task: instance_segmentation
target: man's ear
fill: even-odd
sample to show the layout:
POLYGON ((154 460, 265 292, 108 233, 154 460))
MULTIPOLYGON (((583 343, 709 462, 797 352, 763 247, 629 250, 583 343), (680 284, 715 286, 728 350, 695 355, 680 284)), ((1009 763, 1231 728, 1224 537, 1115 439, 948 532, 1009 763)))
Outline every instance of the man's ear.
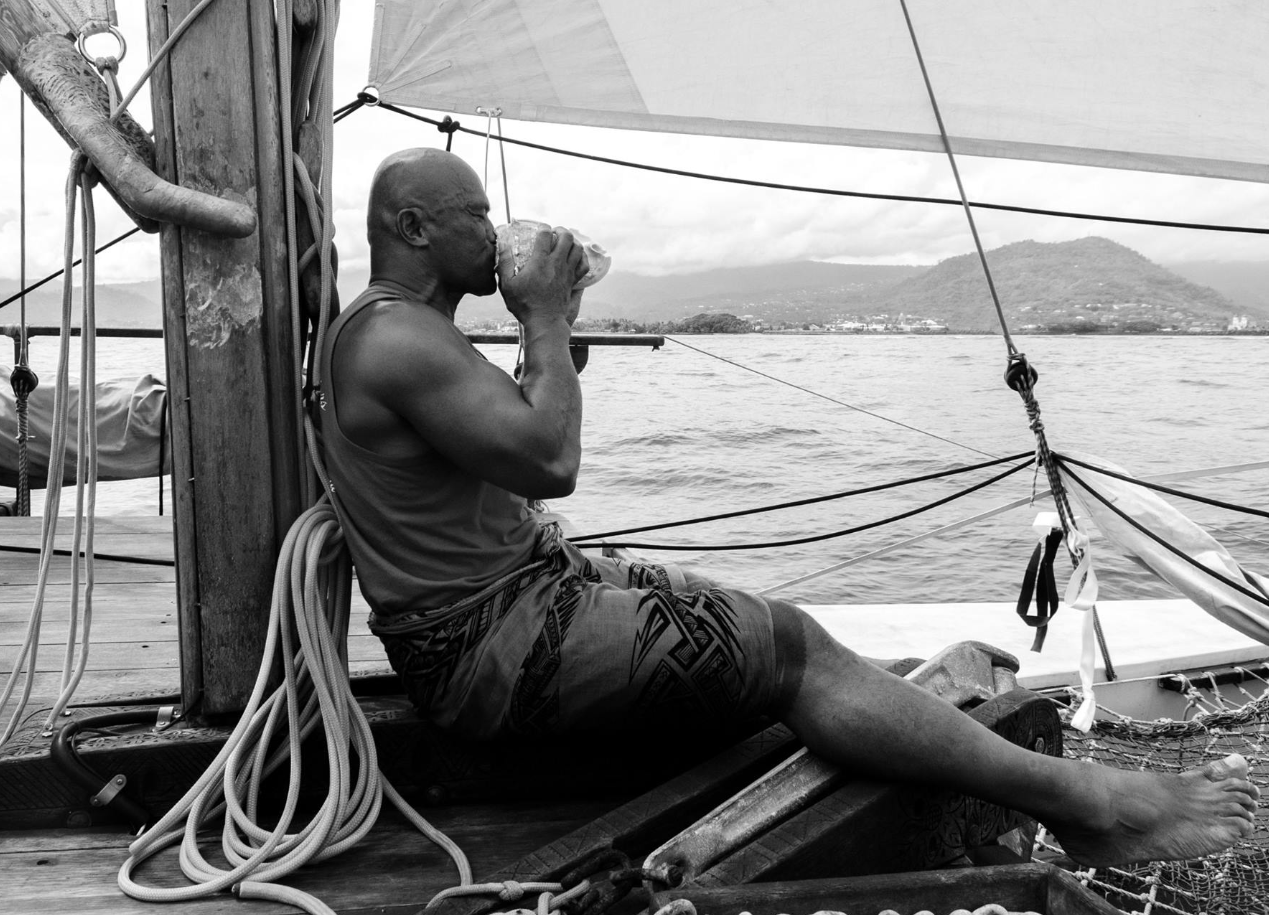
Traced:
POLYGON ((396 219, 396 226, 399 237, 408 244, 418 247, 425 247, 429 246, 428 229, 429 222, 422 210, 417 207, 408 207, 398 211, 396 219))

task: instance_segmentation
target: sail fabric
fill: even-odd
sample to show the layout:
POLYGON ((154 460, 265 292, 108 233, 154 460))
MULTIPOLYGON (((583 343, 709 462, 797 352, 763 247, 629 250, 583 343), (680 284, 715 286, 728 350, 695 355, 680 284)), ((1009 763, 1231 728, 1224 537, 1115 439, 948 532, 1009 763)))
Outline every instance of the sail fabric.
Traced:
MULTIPOLYGON (((471 116, 479 107, 500 109, 505 118, 620 128, 933 151, 943 149, 899 0, 446 0, 377 0, 368 82, 386 102, 471 116)), ((910 12, 955 153, 1269 181, 1269 5, 1259 0, 955 0, 908 0, 910 12)))
MULTIPOLYGON (((155 476, 170 471, 170 450, 162 445, 167 394, 165 383, 148 374, 135 379, 103 381, 96 384, 98 453, 98 479, 104 481, 131 479, 155 476)), ((28 453, 31 487, 46 488, 54 409, 54 384, 42 384, 28 395, 28 453)), ((0 486, 15 488, 18 483, 17 410, 12 389, 6 384, 0 386, 0 478, 0 486)), ((64 465, 64 482, 74 483, 77 459, 76 448, 80 387, 72 383, 68 403, 69 418, 67 454, 64 465)), ((8 379, 11 368, 0 364, 0 378, 8 379)))
MULTIPOLYGON (((1139 485, 1082 469, 1076 471, 1083 483, 1074 479, 1063 465, 1061 473, 1064 484, 1104 536, 1210 614, 1241 633, 1269 645, 1269 606, 1231 587, 1156 542, 1110 510, 1088 490, 1090 486, 1122 512, 1206 568, 1269 600, 1269 579, 1243 568, 1218 541, 1165 500, 1139 485)), ((1122 468, 1098 458, 1072 453, 1073 458, 1127 476, 1122 468)))

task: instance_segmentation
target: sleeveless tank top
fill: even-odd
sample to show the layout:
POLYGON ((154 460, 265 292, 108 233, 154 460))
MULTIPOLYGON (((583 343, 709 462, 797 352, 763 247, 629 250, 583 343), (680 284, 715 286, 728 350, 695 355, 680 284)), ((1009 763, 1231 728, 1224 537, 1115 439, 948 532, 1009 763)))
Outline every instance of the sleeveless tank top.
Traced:
MULTIPOLYGON (((480 590, 531 559, 539 527, 528 510, 525 499, 471 475, 432 449, 404 458, 386 458, 356 444, 342 434, 331 369, 331 355, 343 329, 354 321, 367 320, 374 305, 387 300, 411 300, 408 291, 392 283, 374 283, 340 314, 327 333, 322 354, 321 441, 341 521, 363 595, 375 613, 386 616, 441 608, 480 590)), ((463 345, 472 346, 455 327, 463 345)))

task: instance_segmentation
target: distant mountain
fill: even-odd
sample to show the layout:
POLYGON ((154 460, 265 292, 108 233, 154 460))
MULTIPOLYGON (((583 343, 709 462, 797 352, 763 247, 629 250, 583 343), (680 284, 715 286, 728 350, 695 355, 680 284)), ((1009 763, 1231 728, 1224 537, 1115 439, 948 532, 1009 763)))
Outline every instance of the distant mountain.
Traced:
MULTIPOLYGON (((714 269, 703 272, 652 277, 614 270, 584 296, 583 315, 588 318, 624 318, 641 322, 675 320, 698 313, 726 311, 765 317, 763 302, 770 299, 784 304, 797 297, 826 298, 833 303, 847 295, 892 284, 921 272, 926 267, 840 264, 810 261, 800 261, 772 265, 714 269)), ((456 318, 466 325, 507 320, 508 316, 500 295, 480 299, 468 296, 461 304, 456 318)), ((368 275, 365 270, 341 273, 339 284, 341 296, 348 302, 365 286, 368 275)))
POLYGON ((1269 260, 1262 262, 1193 261, 1167 264, 1168 269, 1185 279, 1197 284, 1211 287, 1229 299, 1240 310, 1262 318, 1269 318, 1269 260))
MULTIPOLYGON (((1230 300, 1213 289, 1190 282, 1124 246, 1099 236, 1058 243, 1018 242, 987 252, 992 276, 1012 330, 1081 321, 1104 324, 1135 319, 1160 326, 1187 326, 1196 322, 1225 322, 1239 310, 1230 300)), ((956 330, 974 332, 996 330, 997 324, 990 293, 976 253, 946 259, 921 274, 883 290, 871 303, 879 313, 907 313, 933 318, 956 330)))
MULTIPOLYGON (((976 254, 949 258, 934 266, 886 266, 839 264, 807 261, 720 269, 691 274, 649 277, 616 270, 586 294, 582 316, 595 319, 622 318, 637 322, 679 321, 701 314, 729 313, 754 321, 822 324, 852 315, 903 314, 933 319, 960 331, 994 331, 995 315, 976 254)), ((1225 322, 1234 314, 1246 314, 1261 322, 1269 320, 1269 262, 1189 262, 1163 267, 1106 238, 1090 237, 1063 243, 1020 242, 989 251, 989 261, 1012 329, 1074 321, 1141 320, 1164 326, 1206 321, 1225 322)), ((99 327, 161 327, 160 282, 102 285, 97 292, 99 327)), ((56 280, 28 296, 28 323, 54 325, 60 321, 60 283, 56 280)), ((507 321, 508 315, 499 295, 479 299, 467 297, 457 315, 464 326, 507 321)), ((366 287, 367 271, 345 270, 339 276, 340 297, 345 304, 366 287)), ((0 324, 17 323, 19 307, 16 302, 0 310, 0 324)), ((17 290, 16 281, 0 279, 0 300, 17 290)))
MULTIPOLYGON (((95 311, 97 326, 101 328, 160 328, 162 323, 161 288, 158 279, 136 283, 99 285, 96 290, 95 311)), ((59 278, 27 295, 27 324, 33 326, 61 326, 62 286, 59 278)), ((19 322, 20 304, 16 301, 0 310, 0 324, 15 324, 19 322)), ((0 280, 0 300, 6 299, 20 288, 14 280, 0 280)), ((80 289, 76 287, 73 306, 74 323, 79 324, 81 309, 80 289)))

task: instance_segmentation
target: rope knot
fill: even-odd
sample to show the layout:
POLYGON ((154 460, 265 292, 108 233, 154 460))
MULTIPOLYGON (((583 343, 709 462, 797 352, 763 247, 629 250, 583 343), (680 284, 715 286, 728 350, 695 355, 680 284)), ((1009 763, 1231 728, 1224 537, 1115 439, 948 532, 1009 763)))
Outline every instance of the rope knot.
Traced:
POLYGON ((524 897, 525 891, 521 884, 513 880, 508 880, 503 883, 502 889, 498 893, 498 898, 504 901, 516 901, 524 897))

